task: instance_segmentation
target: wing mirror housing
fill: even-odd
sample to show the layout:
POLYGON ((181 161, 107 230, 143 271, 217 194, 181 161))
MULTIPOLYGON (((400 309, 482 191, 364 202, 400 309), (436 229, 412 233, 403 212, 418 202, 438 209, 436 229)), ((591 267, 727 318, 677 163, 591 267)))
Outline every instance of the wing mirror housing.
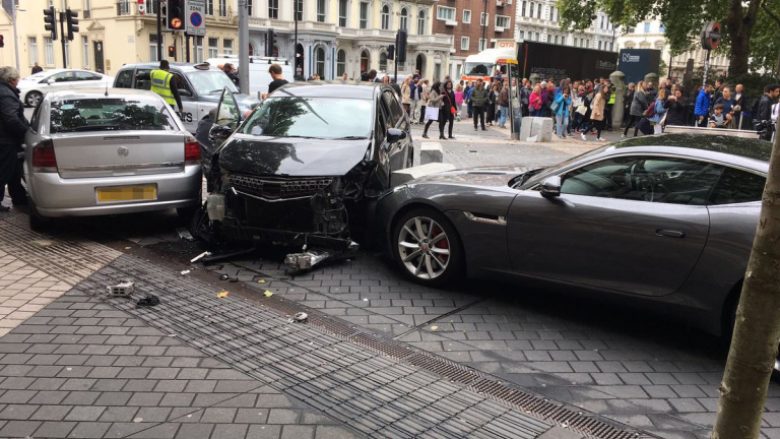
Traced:
POLYGON ((561 191, 562 181, 560 176, 551 176, 544 180, 541 185, 540 192, 542 196, 549 199, 558 197, 561 195, 561 191))
POLYGON ((387 139, 389 143, 394 143, 401 140, 406 139, 407 135, 405 131, 395 128, 389 128, 387 131, 387 139))
POLYGON ((215 149, 219 146, 232 135, 235 129, 229 125, 214 124, 210 129, 208 135, 209 139, 212 143, 215 149))

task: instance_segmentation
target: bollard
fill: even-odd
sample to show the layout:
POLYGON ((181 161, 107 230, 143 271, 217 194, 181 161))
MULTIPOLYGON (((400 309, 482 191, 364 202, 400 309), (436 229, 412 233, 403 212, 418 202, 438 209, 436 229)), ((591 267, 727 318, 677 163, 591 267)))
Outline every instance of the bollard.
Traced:
POLYGON ((615 92, 615 102, 612 108, 612 128, 618 130, 620 129, 624 114, 624 103, 626 87, 625 80, 625 74, 620 71, 616 71, 609 75, 610 82, 615 86, 614 94, 615 92))

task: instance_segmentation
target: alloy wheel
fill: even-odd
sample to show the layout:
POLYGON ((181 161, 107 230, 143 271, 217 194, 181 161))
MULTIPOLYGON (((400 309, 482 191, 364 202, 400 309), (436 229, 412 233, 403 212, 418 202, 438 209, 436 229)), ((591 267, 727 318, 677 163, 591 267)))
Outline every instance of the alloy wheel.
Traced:
POLYGON ((397 240, 398 253, 399 259, 408 272, 417 278, 424 280, 433 280, 443 275, 449 267, 451 259, 451 244, 450 239, 442 226, 432 218, 424 216, 415 216, 408 219, 399 230, 397 240))

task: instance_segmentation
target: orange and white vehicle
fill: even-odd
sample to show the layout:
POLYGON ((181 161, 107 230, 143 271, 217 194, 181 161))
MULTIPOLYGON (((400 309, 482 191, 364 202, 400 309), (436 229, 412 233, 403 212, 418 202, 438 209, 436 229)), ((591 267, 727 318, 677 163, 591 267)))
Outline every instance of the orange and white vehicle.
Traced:
POLYGON ((517 77, 518 63, 514 47, 505 48, 503 47, 486 49, 478 54, 470 55, 465 60, 463 72, 461 79, 468 82, 475 81, 480 78, 489 83, 492 77, 500 70, 503 76, 508 74, 507 66, 512 66, 512 76, 517 77))

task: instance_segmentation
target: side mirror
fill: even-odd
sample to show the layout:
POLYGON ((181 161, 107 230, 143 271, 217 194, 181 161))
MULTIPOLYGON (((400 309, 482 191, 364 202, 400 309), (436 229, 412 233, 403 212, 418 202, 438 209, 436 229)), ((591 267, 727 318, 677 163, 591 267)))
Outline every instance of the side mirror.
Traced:
POLYGON ((49 85, 54 84, 56 81, 53 79, 48 79, 44 81, 41 82, 44 82, 49 85))
POLYGON ((180 96, 185 97, 192 97, 193 95, 189 90, 183 89, 178 89, 180 96))
POLYGON ((405 131, 395 128, 389 128, 387 131, 387 139, 389 143, 394 143, 401 140, 406 139, 407 135, 405 131))
POLYGON ((553 198, 561 196, 561 191, 562 181, 560 176, 551 176, 544 180, 541 186, 540 192, 543 197, 548 198, 553 198))

